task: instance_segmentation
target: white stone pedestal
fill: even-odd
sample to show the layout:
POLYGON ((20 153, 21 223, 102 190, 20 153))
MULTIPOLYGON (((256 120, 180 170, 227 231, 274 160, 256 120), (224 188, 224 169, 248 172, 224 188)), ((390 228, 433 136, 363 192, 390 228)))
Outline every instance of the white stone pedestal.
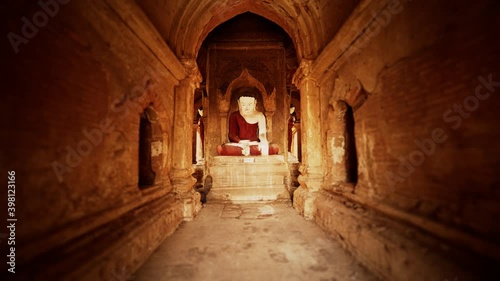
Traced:
POLYGON ((207 201, 290 201, 290 195, 286 187, 287 177, 289 177, 289 171, 282 155, 273 155, 269 156, 219 156, 213 157, 213 161, 209 164, 209 174, 213 179, 213 184, 211 189, 207 196, 207 201))

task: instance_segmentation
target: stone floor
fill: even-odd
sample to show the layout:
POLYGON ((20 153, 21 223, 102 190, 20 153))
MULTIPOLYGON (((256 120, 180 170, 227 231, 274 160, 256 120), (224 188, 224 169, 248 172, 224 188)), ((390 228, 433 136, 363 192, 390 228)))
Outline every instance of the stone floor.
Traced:
POLYGON ((206 204, 197 217, 192 222, 184 222, 174 234, 165 240, 138 271, 128 280, 141 281, 192 280, 239 280, 285 280, 289 281, 304 280, 315 280, 334 281, 350 280, 373 281, 378 280, 361 266, 343 249, 339 243, 331 239, 311 221, 304 220, 289 204, 281 203, 266 204, 262 203, 240 204, 213 204, 206 204))

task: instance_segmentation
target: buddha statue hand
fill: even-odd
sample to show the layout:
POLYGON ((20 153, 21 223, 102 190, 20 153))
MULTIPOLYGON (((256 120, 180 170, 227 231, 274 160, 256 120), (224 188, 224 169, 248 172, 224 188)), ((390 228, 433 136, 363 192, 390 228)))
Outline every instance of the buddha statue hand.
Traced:
POLYGON ((250 148, 249 141, 245 140, 241 140, 240 142, 242 149, 242 154, 245 156, 249 156, 250 154, 250 148))

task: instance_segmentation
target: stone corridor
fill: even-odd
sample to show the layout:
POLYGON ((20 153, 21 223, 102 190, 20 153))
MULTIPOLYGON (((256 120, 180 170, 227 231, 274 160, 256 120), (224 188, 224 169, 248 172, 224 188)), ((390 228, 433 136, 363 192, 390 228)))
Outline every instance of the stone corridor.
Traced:
POLYGON ((332 238, 311 221, 306 221, 287 203, 265 203, 227 204, 207 203, 193 221, 181 224, 178 230, 173 235, 166 239, 135 274, 125 279, 136 281, 190 281, 230 281, 234 280, 249 281, 259 280, 266 281, 374 281, 378 280, 363 267, 344 249, 340 243, 332 238))
POLYGON ((0 193, 0 280, 17 281, 235 280, 406 281, 500 281, 500 34, 500 0, 42 0, 30 1, 0 0, 3 81, 0 99, 0 172, 5 178, 0 193), (245 117, 239 113, 243 97, 251 111, 245 117), (236 152, 233 156, 221 155, 224 150, 236 152))

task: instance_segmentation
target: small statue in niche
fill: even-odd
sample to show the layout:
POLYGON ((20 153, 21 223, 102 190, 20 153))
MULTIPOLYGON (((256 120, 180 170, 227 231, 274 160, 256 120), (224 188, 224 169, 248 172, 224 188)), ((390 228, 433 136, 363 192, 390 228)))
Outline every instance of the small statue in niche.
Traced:
POLYGON ((288 121, 288 151, 291 152, 291 149, 293 137, 293 127, 296 120, 295 106, 292 103, 290 106, 290 115, 288 121))
POLYGON ((198 120, 199 131, 201 142, 202 151, 204 151, 204 130, 203 113, 203 107, 201 106, 198 110, 197 120, 198 120))
POLYGON ((238 99, 238 104, 239 110, 232 113, 229 118, 229 131, 228 136, 230 142, 222 145, 218 146, 218 154, 221 155, 241 156, 256 155, 269 155, 278 154, 279 148, 277 145, 269 143, 267 139, 266 126, 266 119, 263 113, 256 110, 256 106, 257 102, 255 94, 249 91, 245 91, 238 99))

